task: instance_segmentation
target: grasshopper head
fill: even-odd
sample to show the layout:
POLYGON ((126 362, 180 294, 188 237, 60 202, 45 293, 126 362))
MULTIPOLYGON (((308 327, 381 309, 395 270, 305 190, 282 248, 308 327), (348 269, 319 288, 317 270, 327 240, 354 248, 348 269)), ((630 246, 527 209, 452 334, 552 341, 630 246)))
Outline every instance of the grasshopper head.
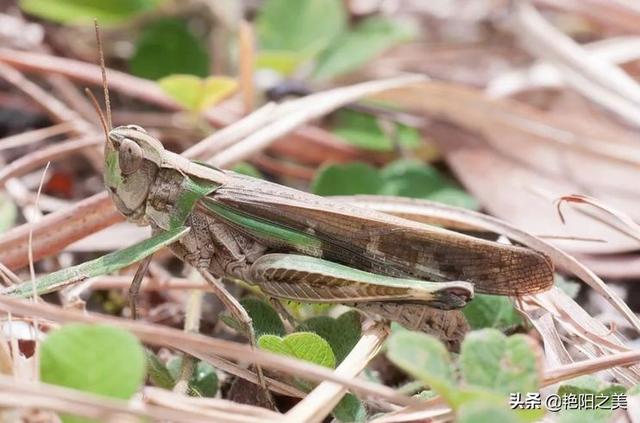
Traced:
POLYGON ((152 184, 161 166, 164 149, 160 142, 146 133, 144 129, 135 125, 119 126, 109 131, 107 142, 105 146, 105 160, 104 177, 105 185, 118 209, 128 220, 141 225, 148 225, 145 215, 146 199, 152 184))

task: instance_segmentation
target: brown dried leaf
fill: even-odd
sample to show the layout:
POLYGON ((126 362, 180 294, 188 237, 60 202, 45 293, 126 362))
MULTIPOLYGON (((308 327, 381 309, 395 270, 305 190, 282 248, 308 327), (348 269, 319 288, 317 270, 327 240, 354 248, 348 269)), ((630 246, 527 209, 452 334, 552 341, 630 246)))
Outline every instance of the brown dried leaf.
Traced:
POLYGON ((447 161, 461 181, 482 203, 492 213, 532 233, 568 237, 603 239, 607 243, 561 240, 553 242, 573 252, 606 253, 629 251, 637 248, 637 241, 612 229, 608 225, 595 222, 573 211, 567 213, 567 225, 563 225, 555 212, 552 200, 568 193, 579 193, 592 195, 630 215, 634 219, 640 219, 640 186, 636 183, 640 162, 640 147, 632 143, 628 133, 622 131, 616 136, 610 127, 600 129, 598 135, 586 131, 584 125, 575 125, 573 121, 539 111, 516 101, 487 99, 481 92, 444 83, 430 82, 387 92, 378 97, 425 114, 436 121, 429 127, 429 133, 443 150, 447 161))

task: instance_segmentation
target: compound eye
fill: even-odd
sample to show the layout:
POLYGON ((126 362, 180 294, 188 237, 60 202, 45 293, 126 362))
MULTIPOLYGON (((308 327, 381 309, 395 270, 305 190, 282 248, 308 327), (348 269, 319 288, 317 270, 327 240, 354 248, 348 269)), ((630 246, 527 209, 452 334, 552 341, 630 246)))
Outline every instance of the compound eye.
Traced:
POLYGON ((132 125, 127 125, 126 128, 135 130, 139 131, 143 133, 147 133, 147 131, 145 129, 138 125, 130 124, 132 125))
POLYGON ((124 138, 118 150, 119 166, 123 175, 129 175, 137 171, 141 167, 143 159, 143 152, 140 146, 132 140, 124 138))

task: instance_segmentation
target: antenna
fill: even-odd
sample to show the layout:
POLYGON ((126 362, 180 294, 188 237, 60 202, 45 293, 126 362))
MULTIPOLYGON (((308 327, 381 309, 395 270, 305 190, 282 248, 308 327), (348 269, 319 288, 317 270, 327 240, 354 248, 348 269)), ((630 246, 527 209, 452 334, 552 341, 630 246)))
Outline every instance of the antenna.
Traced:
POLYGON ((99 54, 100 64, 102 76, 103 90, 105 103, 106 113, 106 122, 107 128, 112 129, 111 108, 110 99, 108 85, 104 55, 103 47, 99 25, 97 19, 94 19, 94 24, 97 43, 99 54))
POLYGON ((85 88, 85 94, 90 98, 95 109, 99 117, 107 142, 109 142, 109 134, 108 136, 109 130, 105 118, 104 114, 101 109, 99 103, 93 93, 87 88, 85 88))

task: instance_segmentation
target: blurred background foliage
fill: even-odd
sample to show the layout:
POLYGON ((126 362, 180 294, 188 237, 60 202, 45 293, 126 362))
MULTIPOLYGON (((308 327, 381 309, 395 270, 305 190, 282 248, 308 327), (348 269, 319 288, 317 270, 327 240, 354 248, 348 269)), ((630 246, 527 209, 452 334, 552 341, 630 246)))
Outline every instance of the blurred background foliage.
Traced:
MULTIPOLYGON (((350 23, 343 0, 266 0, 255 12, 255 27, 257 42, 256 64, 258 80, 266 80, 273 87, 273 81, 282 81, 288 78, 306 82, 308 87, 326 80, 349 74, 395 45, 412 40, 419 34, 414 21, 374 15, 350 23)), ((230 77, 208 76, 215 68, 202 29, 179 16, 184 9, 178 2, 169 0, 104 1, 100 0, 20 0, 20 6, 27 13, 62 24, 90 24, 94 18, 108 28, 130 24, 140 28, 132 53, 128 59, 128 70, 134 75, 158 81, 161 87, 187 109, 199 113, 221 100, 234 91, 237 86, 230 77)), ((392 153, 403 150, 406 157, 379 170, 365 163, 341 164, 328 164, 318 171, 312 183, 313 191, 321 195, 378 194, 430 199, 450 204, 477 209, 478 203, 433 166, 410 158, 422 154, 416 151, 422 147, 421 135, 416 128, 399 123, 394 125, 391 133, 383 130, 375 114, 343 109, 332 118, 331 131, 342 140, 364 150, 392 153)), ((233 2, 223 1, 216 6, 221 10, 238 8, 233 2)), ((235 43, 230 40, 229 55, 235 56, 235 43)))
MULTIPOLYGON (((537 68, 539 57, 517 45, 517 37, 502 28, 507 2, 467 2, 469 15, 459 16, 456 1, 412 2, 424 6, 424 13, 386 13, 383 7, 356 13, 353 0, 18 0, 14 3, 27 17, 43 27, 51 54, 96 63, 92 24, 97 18, 104 31, 107 67, 146 79, 176 102, 181 110, 162 110, 114 91, 115 114, 121 121, 142 119, 172 150, 183 151, 216 130, 206 113, 220 113, 220 128, 264 104, 367 80, 392 76, 408 70, 447 81, 460 107, 468 99, 461 87, 485 88, 487 95, 523 78, 519 71, 537 68), (242 104, 242 60, 251 57, 251 107, 242 104), (385 58, 405 47, 409 46, 391 67, 385 58), (250 27, 249 48, 242 40, 242 26, 250 27)), ((305 129, 331 147, 324 150, 291 135, 285 145, 262 152, 232 168, 237 172, 281 183, 325 196, 363 194, 419 198, 476 210, 484 208, 504 219, 540 209, 519 205, 519 194, 544 183, 575 182, 564 174, 557 176, 547 166, 555 159, 562 174, 568 150, 539 150, 542 137, 507 121, 478 122, 463 171, 455 168, 443 145, 466 138, 462 130, 435 142, 438 127, 433 109, 420 116, 402 113, 398 104, 363 101, 311 122, 305 129), (513 193, 499 185, 532 167, 540 178, 523 181, 527 188, 513 193), (482 179, 477 199, 462 188, 452 169, 469 188, 473 179, 482 179), (497 155, 515 160, 492 173, 497 155), (471 170, 474 160, 488 151, 483 164, 471 170), (491 194, 499 192, 513 197, 501 203, 491 194), (474 149, 482 137, 488 139, 486 150, 474 149)), ((43 381, 128 399, 140 387, 143 354, 151 383, 171 390, 179 380, 184 358, 145 349, 132 339, 124 339, 122 355, 109 354, 108 345, 123 335, 101 328, 72 327, 50 338, 43 355, 43 381), (82 374, 95 360, 103 364, 90 369, 105 385, 87 384, 82 374), (110 370, 134 364, 134 375, 123 375, 110 370), (110 390, 122 378, 132 383, 118 392, 110 390)), ((338 366, 361 336, 359 314, 336 307, 291 303, 282 305, 298 322, 287 326, 271 303, 245 296, 240 302, 251 316, 261 348, 332 368, 338 366)), ((542 371, 522 335, 508 338, 497 332, 534 332, 507 297, 477 295, 463 312, 472 330, 486 330, 467 343, 467 376, 490 365, 496 368, 482 381, 478 404, 508 392, 496 383, 504 353, 517 357, 514 375, 500 376, 535 392, 542 371), (478 348, 482 337, 491 343, 478 348), (497 357, 482 356, 488 350, 497 357), (510 343, 517 354, 504 347, 510 343)), ((539 113, 521 114, 545 128, 569 128, 565 132, 582 141, 580 131, 566 122, 592 123, 604 133, 628 134, 620 123, 603 115, 585 99, 558 85, 556 92, 518 90, 517 84, 510 99, 539 113)), ((440 395, 463 396, 469 393, 456 381, 450 355, 438 340, 406 333, 397 325, 391 326, 395 337, 388 354, 390 360, 427 385, 440 382, 440 395), (432 351, 415 364, 413 351, 432 351), (430 378, 439 372, 445 372, 444 382, 430 378)), ((80 200, 104 189, 98 172, 84 163, 63 158, 42 191, 54 200, 80 200)), ((197 362, 189 382, 189 395, 233 397, 233 384, 207 363, 197 362)), ((183 297, 157 292, 144 295, 147 306, 169 325, 181 326, 183 297)), ((579 41, 592 41, 609 35, 604 27, 563 15, 553 22, 579 41)), ((122 288, 92 292, 86 308, 117 315, 127 308, 122 288)), ((243 326, 228 315, 217 317, 220 310, 205 302, 215 312, 203 313, 204 332, 220 334, 223 326, 242 336, 243 326)), ((26 219, 22 206, 0 195, 0 234, 26 219)), ((366 419, 365 402, 348 395, 332 413, 342 422, 366 419)), ((95 241, 92 248, 37 269, 45 273, 110 249, 95 241)), ((582 294, 577 284, 557 278, 556 283, 568 302, 582 294)), ((476 110, 457 111, 454 107, 443 114, 461 128, 476 110)), ((365 378, 396 386, 397 373, 385 380, 383 372, 365 372, 365 378)), ((436 394, 420 385, 401 389, 426 399, 436 394)), ((488 420, 505 411, 502 395, 500 404, 489 402, 488 420)), ((559 224, 554 221, 539 233, 555 237, 559 224)), ((166 268, 177 275, 182 268, 164 257, 166 268)), ((292 385, 309 392, 311 385, 294 378, 292 385)), ((569 145, 550 136, 545 145, 569 145)), ((582 185, 606 182, 607 177, 595 177, 582 185)), ((581 156, 576 167, 593 169, 581 156)), ((596 392, 604 388, 589 380, 589 389, 596 392)), ((616 187, 629 179, 621 171, 616 187)), ((607 163, 598 162, 604 173, 611 174, 607 163)), ((595 300, 595 310, 610 311, 595 300)), ((495 115, 509 115, 497 105, 495 115)), ((47 211, 55 211, 60 203, 53 202, 47 211)), ((568 184, 560 189, 567 190, 582 186, 568 184)), ((470 416, 487 410, 469 410, 470 416)), ((420 103, 408 94, 407 102, 420 103)), ((367 2, 378 5, 398 2, 367 2)))

